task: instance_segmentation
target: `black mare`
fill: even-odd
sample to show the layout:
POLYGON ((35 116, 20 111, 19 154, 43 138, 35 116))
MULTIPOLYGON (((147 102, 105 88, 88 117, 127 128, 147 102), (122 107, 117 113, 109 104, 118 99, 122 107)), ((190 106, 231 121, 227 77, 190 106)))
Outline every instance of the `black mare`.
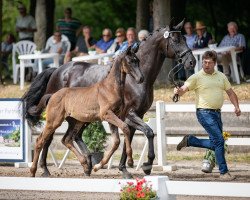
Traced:
MULTIPOLYGON (((131 133, 130 140, 131 143, 136 129, 141 131, 145 134, 149 141, 148 156, 148 161, 143 164, 142 168, 146 174, 150 174, 151 172, 153 161, 155 157, 153 140, 154 136, 152 129, 142 120, 143 117, 150 107, 153 101, 153 85, 159 73, 165 58, 176 58, 187 69, 194 68, 196 61, 191 51, 188 47, 183 37, 180 32, 183 26, 184 21, 175 26, 171 25, 157 30, 140 44, 138 52, 136 54, 140 61, 140 66, 144 79, 144 84, 138 84, 129 76, 127 76, 125 87, 125 111, 127 114, 125 121, 125 123, 129 125, 131 133)), ((109 72, 110 67, 106 66, 91 64, 83 62, 70 62, 57 69, 50 69, 46 70, 37 76, 27 92, 23 97, 23 99, 26 105, 25 112, 26 117, 29 123, 34 125, 38 123, 40 116, 33 116, 29 113, 29 109, 34 106, 38 105, 39 101, 47 94, 55 93, 55 92, 64 87, 83 87, 91 85, 105 78, 109 72)), ((48 148, 53 138, 50 138, 46 143, 43 150, 40 165, 44 171, 43 176, 49 176, 50 174, 47 168, 46 158, 47 156, 48 148)), ((127 158, 125 145, 124 143, 123 151, 119 165, 119 170, 123 172, 123 177, 128 178, 132 177, 126 168, 126 162, 127 158)), ((85 145, 82 140, 82 131, 84 128, 83 126, 80 131, 74 135, 74 140, 83 152, 85 145)), ((75 122, 69 123, 69 129, 67 132, 74 131, 75 122)), ((133 160, 128 160, 128 165, 133 167, 133 160)), ((117 131, 117 129, 111 125, 111 131, 117 131)))

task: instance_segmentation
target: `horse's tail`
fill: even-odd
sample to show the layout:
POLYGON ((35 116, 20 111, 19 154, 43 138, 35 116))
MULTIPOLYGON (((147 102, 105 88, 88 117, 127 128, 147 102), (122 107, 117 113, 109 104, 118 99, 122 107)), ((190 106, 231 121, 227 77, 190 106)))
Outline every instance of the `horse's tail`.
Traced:
POLYGON ((30 107, 28 110, 29 115, 30 115, 34 118, 39 120, 37 121, 32 120, 32 125, 38 125, 40 122, 41 115, 49 100, 52 95, 53 94, 45 94, 41 99, 38 105, 30 107))
POLYGON ((28 91, 23 95, 22 99, 24 103, 24 113, 25 117, 28 121, 29 124, 33 126, 38 125, 40 120, 40 115, 34 115, 31 113, 29 113, 29 110, 37 110, 33 107, 37 107, 35 106, 38 105, 41 99, 44 95, 46 91, 47 85, 53 72, 57 69, 55 68, 50 68, 46 70, 45 70, 37 76, 36 77, 32 83, 28 91))

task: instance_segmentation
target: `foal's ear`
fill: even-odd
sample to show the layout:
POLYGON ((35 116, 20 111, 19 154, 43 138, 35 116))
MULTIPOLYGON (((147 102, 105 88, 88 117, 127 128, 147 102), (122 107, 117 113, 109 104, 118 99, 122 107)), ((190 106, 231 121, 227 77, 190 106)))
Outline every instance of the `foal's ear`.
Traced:
POLYGON ((131 49, 132 47, 133 46, 129 46, 126 51, 126 55, 131 55, 132 53, 131 49))
POLYGON ((185 18, 179 23, 179 24, 173 27, 175 30, 181 30, 184 24, 185 18))

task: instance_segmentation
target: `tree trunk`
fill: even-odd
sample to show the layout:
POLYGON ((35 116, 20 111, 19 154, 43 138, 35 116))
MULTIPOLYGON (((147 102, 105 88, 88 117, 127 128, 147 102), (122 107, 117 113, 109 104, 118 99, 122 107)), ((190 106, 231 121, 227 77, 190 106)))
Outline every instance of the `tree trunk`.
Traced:
MULTIPOLYGON (((170 15, 171 17, 170 8, 170 1, 172 0, 154 0, 153 5, 153 14, 154 30, 155 30, 162 27, 166 27, 166 25, 169 25, 170 21, 170 15)), ((172 60, 166 59, 159 74, 155 83, 158 85, 166 84, 169 82, 167 77, 169 72, 172 67, 172 60)))
POLYGON ((54 26, 54 20, 55 4, 55 0, 46 0, 46 10, 47 26, 46 39, 48 39, 52 34, 53 36, 54 26))
POLYGON ((154 30, 155 30, 161 27, 165 27, 170 21, 170 15, 171 17, 170 10, 170 0, 154 0, 153 3, 153 14, 154 26, 154 30))
POLYGON ((148 30, 149 22, 149 0, 137 0, 137 4, 136 19, 136 30, 139 31, 142 29, 144 29, 148 30))
POLYGON ((36 0, 30 0, 30 5, 29 14, 35 18, 35 12, 36 8, 35 10, 36 6, 36 0))
POLYGON ((35 43, 37 44, 37 48, 40 49, 44 48, 44 46, 46 42, 46 32, 47 28, 46 13, 46 0, 37 0, 36 5, 36 14, 35 16, 36 20, 37 32, 35 34, 35 43))

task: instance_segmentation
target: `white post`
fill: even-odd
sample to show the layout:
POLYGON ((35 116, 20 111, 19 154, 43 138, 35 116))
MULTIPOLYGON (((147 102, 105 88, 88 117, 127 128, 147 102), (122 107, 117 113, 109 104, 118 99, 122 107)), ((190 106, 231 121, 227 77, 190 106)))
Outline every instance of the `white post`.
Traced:
POLYGON ((157 136, 157 140, 158 158, 158 166, 164 166, 166 163, 166 145, 165 128, 165 117, 164 119, 165 113, 165 105, 164 101, 157 101, 156 104, 156 122, 157 136))
POLYGON ((176 199, 174 195, 169 195, 168 192, 166 184, 166 181, 169 181, 169 178, 166 176, 145 176, 145 179, 152 184, 153 191, 154 190, 155 190, 157 194, 157 197, 161 200, 174 200, 176 199))
POLYGON ((173 171, 177 170, 177 166, 175 165, 167 165, 166 160, 166 156, 167 152, 166 148, 167 142, 166 143, 165 122, 165 102, 163 101, 157 101, 156 104, 156 127, 157 137, 158 161, 158 165, 153 167, 154 170, 157 171, 173 171))

